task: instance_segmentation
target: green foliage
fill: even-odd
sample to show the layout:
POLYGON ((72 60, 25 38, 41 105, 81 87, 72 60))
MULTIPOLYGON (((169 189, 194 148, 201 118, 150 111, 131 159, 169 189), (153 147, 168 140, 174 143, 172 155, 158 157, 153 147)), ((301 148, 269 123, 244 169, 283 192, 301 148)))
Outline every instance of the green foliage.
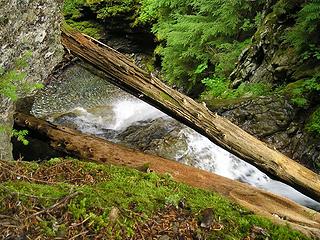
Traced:
POLYGON ((253 33, 257 27, 256 23, 260 21, 261 15, 259 11, 262 8, 264 1, 231 0, 225 1, 216 0, 212 1, 198 0, 189 1, 183 0, 144 0, 141 9, 140 21, 144 22, 153 21, 157 21, 152 30, 163 44, 155 51, 162 56, 162 65, 165 76, 168 81, 183 87, 188 91, 205 76, 211 75, 215 74, 220 77, 227 77, 231 72, 234 67, 240 53, 243 49, 250 41, 244 39, 253 33), (198 69, 198 66, 209 66, 205 69, 198 69))
POLYGON ((86 0, 65 0, 64 3, 63 8, 63 12, 66 17, 72 19, 76 19, 81 17, 82 16, 81 11, 81 7, 85 5, 86 4, 86 0))
POLYGON ((75 28, 81 32, 92 37, 96 39, 100 39, 102 38, 103 28, 101 25, 93 21, 79 21, 79 22, 69 19, 70 20, 66 20, 66 22, 70 27, 75 28))
POLYGON ((5 71, 2 69, 0 72, 0 95, 2 95, 8 97, 13 100, 17 100, 17 86, 16 82, 21 82, 24 78, 25 80, 26 75, 25 73, 19 72, 15 70, 11 70, 5 71))
POLYGON ((122 20, 130 20, 134 21, 137 12, 139 8, 139 4, 140 0, 115 0, 111 1, 107 0, 65 0, 64 3, 63 12, 66 20, 71 20, 75 21, 81 19, 86 18, 86 15, 95 15, 97 19, 85 19, 88 20, 105 20, 112 17, 120 17, 125 18, 122 20))
POLYGON ((311 132, 313 133, 320 134, 320 107, 318 107, 313 113, 311 116, 310 120, 309 121, 306 126, 306 129, 311 132))
POLYGON ((230 83, 230 81, 223 78, 218 77, 214 77, 212 78, 206 78, 201 81, 205 84, 207 90, 208 91, 204 93, 203 96, 208 96, 219 99, 234 99, 244 97, 255 97, 265 95, 271 92, 271 85, 263 83, 243 83, 236 89, 232 89, 229 87, 230 83))
POLYGON ((301 54, 301 58, 303 58, 300 60, 304 61, 307 60, 312 59, 320 61, 320 47, 318 47, 314 44, 309 44, 308 46, 308 50, 307 50, 301 54))
POLYGON ((137 10, 139 5, 139 1, 137 0, 115 0, 111 1, 105 0, 104 1, 100 1, 100 6, 101 6, 97 11, 97 18, 100 19, 106 19, 112 17, 119 16, 128 17, 132 19, 137 10))
POLYGON ((25 145, 28 145, 29 143, 29 141, 25 138, 28 134, 28 130, 19 130, 13 129, 12 132, 12 136, 17 138, 17 140, 21 142, 25 145))
POLYGON ((24 70, 28 65, 28 59, 30 59, 33 53, 26 51, 21 57, 16 60, 14 66, 10 69, 5 69, 2 67, 0 67, 0 94, 13 100, 17 100, 19 93, 26 94, 31 92, 36 89, 42 88, 43 86, 42 84, 36 83, 31 84, 24 81, 27 75, 24 70))
MULTIPOLYGON (((167 204, 177 205, 179 201, 183 199, 193 215, 198 215, 199 211, 208 208, 212 208, 214 213, 214 219, 224 225, 223 229, 209 233, 208 239, 242 239, 250 234, 250 230, 252 226, 262 227, 270 235, 270 239, 298 239, 303 240, 308 238, 284 225, 274 225, 268 220, 254 215, 250 212, 220 196, 216 193, 194 188, 174 181, 167 175, 160 175, 153 173, 144 173, 122 167, 89 163, 68 159, 67 171, 80 169, 93 178, 98 173, 109 176, 109 178, 90 185, 79 185, 61 181, 48 184, 40 181, 34 182, 32 177, 26 181, 19 179, 4 181, 0 182, 0 214, 11 216, 13 210, 4 208, 6 202, 12 202, 13 196, 23 210, 34 212, 33 205, 39 213, 39 207, 50 209, 50 207, 63 199, 71 193, 78 192, 79 194, 60 205, 53 211, 46 215, 45 219, 40 215, 31 223, 35 230, 40 226, 43 235, 41 239, 57 237, 65 239, 62 233, 78 224, 68 226, 64 224, 68 219, 70 223, 85 223, 79 230, 84 231, 82 227, 94 238, 95 233, 102 234, 107 239, 124 239, 131 238, 134 234, 135 224, 145 221, 156 212, 161 210, 167 204), (110 222, 109 213, 114 206, 119 210, 119 215, 116 221, 110 222), (61 215, 64 222, 59 222, 61 215)), ((16 162, 10 164, 20 164, 12 167, 20 169, 26 176, 33 176, 42 169, 53 170, 55 166, 61 166, 66 161, 55 159, 43 164, 16 162)), ((6 166, 11 163, 6 162, 6 166)))
POLYGON ((320 74, 316 74, 310 79, 300 80, 296 82, 289 84, 288 85, 284 90, 284 92, 290 96, 293 103, 299 107, 307 107, 310 103, 312 101, 311 98, 315 95, 319 94, 320 92, 320 74))
POLYGON ((296 23, 292 29, 288 33, 286 37, 288 42, 289 42, 299 51, 307 51, 312 48, 309 46, 313 46, 316 44, 319 49, 319 42, 320 34, 319 36, 320 18, 320 0, 310 0, 305 3, 302 8, 297 15, 297 19, 296 23))
MULTIPOLYGON (((30 51, 26 51, 21 57, 17 59, 11 69, 5 69, 0 66, 0 95, 8 98, 14 101, 16 101, 20 93, 21 94, 27 94, 31 92, 36 89, 39 89, 43 87, 43 85, 39 83, 29 83, 25 81, 27 75, 24 71, 25 68, 28 67, 28 60, 32 57, 32 53, 30 51)), ((17 130, 6 129, 2 126, 0 126, 0 132, 6 132, 11 133, 12 136, 17 138, 17 140, 22 142, 25 145, 29 144, 25 137, 28 133, 27 129, 19 131, 17 130)))
MULTIPOLYGON (((115 0, 111 1, 107 0, 65 0, 64 3, 63 12, 65 17, 66 23, 84 33, 92 37, 97 39, 101 39, 103 35, 104 26, 106 21, 112 18, 121 18, 121 21, 128 22, 133 26, 135 25, 135 20, 137 16, 139 7, 139 0, 115 0)), ((112 25, 112 20, 107 23, 112 25)))

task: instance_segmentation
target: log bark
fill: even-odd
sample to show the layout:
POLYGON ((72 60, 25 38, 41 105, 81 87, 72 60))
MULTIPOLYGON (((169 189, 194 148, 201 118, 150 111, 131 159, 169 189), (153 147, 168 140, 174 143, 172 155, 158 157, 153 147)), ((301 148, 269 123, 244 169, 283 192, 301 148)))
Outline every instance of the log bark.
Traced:
POLYGON ((275 178, 284 182, 316 200, 320 201, 320 176, 275 150, 271 149, 264 143, 254 137, 232 123, 228 120, 211 112, 206 106, 196 102, 192 99, 169 87, 159 80, 137 67, 132 61, 122 54, 90 37, 68 28, 62 28, 62 43, 69 51, 90 63, 96 68, 104 72, 109 78, 109 80, 123 89, 144 100, 158 108, 174 118, 184 123, 210 139, 211 141, 275 178))
POLYGON ((257 214, 267 217, 277 223, 287 224, 309 236, 320 238, 320 214, 314 211, 301 206, 291 201, 268 192, 260 190, 243 183, 225 178, 215 174, 192 167, 170 160, 150 155, 91 136, 83 134, 77 131, 62 126, 58 126, 31 116, 20 113, 16 113, 15 118, 15 123, 19 126, 35 131, 43 137, 48 138, 52 147, 68 154, 74 155, 80 158, 92 160, 97 162, 125 166, 138 169, 143 169, 146 165, 150 169, 161 174, 168 173, 177 181, 199 188, 217 192, 222 195, 227 197, 257 214))

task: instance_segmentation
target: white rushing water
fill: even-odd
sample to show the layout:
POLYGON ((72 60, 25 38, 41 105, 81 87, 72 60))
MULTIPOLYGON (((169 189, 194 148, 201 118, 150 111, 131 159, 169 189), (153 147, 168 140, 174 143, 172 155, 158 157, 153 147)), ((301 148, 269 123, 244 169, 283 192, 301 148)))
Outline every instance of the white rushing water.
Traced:
MULTIPOLYGON (((188 146, 185 152, 178 151, 175 160, 188 164, 188 161, 184 161, 184 157, 191 153, 194 158, 191 165, 209 171, 214 172, 222 176, 232 179, 238 180, 271 192, 288 198, 305 206, 318 210, 320 210, 320 204, 317 202, 305 196, 294 189, 278 181, 273 180, 252 165, 248 164, 240 159, 214 144, 205 137, 199 134, 190 128, 185 126, 181 129, 179 133, 183 138, 187 140, 188 146)), ((77 117, 73 121, 77 126, 80 131, 93 134, 101 134, 103 129, 122 130, 134 124, 138 124, 141 121, 152 120, 161 118, 172 121, 170 117, 153 107, 140 100, 125 94, 122 99, 117 99, 110 103, 105 107, 111 110, 107 111, 96 111, 93 113, 83 108, 77 108, 72 111, 77 113, 77 117)))

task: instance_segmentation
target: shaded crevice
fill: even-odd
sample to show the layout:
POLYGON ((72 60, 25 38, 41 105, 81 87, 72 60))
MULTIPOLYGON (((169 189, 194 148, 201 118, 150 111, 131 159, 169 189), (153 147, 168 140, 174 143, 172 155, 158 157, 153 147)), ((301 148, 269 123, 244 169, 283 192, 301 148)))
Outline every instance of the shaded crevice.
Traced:
MULTIPOLYGON (((22 142, 17 140, 17 138, 13 137, 11 141, 12 141, 13 147, 13 156, 15 160, 21 159, 21 158, 26 161, 39 161, 48 160, 52 158, 59 157, 64 157, 67 155, 62 152, 56 150, 52 148, 50 144, 50 140, 46 137, 34 131, 28 129, 29 133, 25 138, 29 141, 29 145, 24 145, 22 142)), ((22 128, 15 125, 14 129, 20 130, 24 130, 22 128)))

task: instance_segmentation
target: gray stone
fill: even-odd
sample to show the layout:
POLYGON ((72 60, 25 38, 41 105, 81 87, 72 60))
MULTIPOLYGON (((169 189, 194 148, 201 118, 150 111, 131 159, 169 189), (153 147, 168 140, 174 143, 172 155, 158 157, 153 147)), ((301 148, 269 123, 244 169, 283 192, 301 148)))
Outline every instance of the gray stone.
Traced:
POLYGON ((253 99, 245 99, 241 101, 223 106, 219 106, 219 108, 214 108, 208 101, 208 106, 214 111, 216 111, 223 116, 227 118, 240 127, 251 134, 257 137, 282 153, 299 162, 318 173, 320 173, 320 150, 319 137, 308 132, 305 128, 305 119, 307 119, 310 114, 310 110, 304 110, 296 108, 284 96, 272 95, 274 96, 260 97, 253 99))
MULTIPOLYGON (((12 69, 16 60, 28 51, 32 53, 32 57, 28 61, 28 65, 21 70, 27 74, 24 80, 27 83, 43 82, 51 71, 62 59, 63 49, 60 43, 60 25, 62 17, 61 12, 62 1, 40 0, 0 0, 0 27, 1 31, 0 38, 0 67, 6 69, 12 69)), ((13 102, 4 96, 0 96, 0 125, 5 131, 0 132, 0 159, 12 159, 12 148, 10 144, 13 112, 15 107, 13 102)), ((20 98, 25 95, 20 91, 20 98)))

